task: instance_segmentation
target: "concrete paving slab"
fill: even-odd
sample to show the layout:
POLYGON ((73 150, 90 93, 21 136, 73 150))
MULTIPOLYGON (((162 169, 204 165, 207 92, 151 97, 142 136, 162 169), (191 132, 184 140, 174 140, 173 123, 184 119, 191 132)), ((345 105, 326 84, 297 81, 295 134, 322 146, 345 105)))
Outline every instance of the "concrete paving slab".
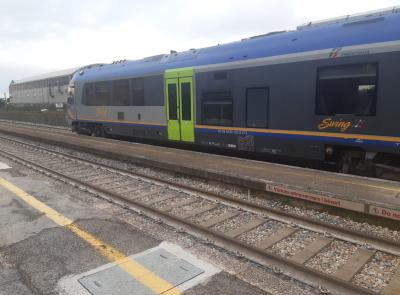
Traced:
MULTIPOLYGON (((200 260, 179 246, 166 242, 162 242, 159 246, 129 257, 129 258, 141 263, 149 269, 155 272, 158 276, 179 287, 180 290, 186 290, 205 281, 221 271, 219 269, 206 262, 200 260), (160 255, 166 257, 161 259, 166 260, 160 262, 160 255), (161 263, 158 266, 157 261, 161 263)), ((97 295, 112 295, 133 294, 131 293, 123 293, 135 290, 135 294, 155 294, 148 289, 142 286, 138 286, 137 282, 126 276, 121 273, 115 265, 124 263, 124 260, 116 263, 110 263, 79 275, 66 277, 60 281, 59 286, 60 294, 67 295, 86 295, 90 294, 97 295), (115 287, 117 283, 125 286, 121 287, 115 287)))
POLYGON ((24 284, 20 281, 15 281, 5 285, 0 285, 0 295, 34 295, 34 293, 24 284))
MULTIPOLYGON (((177 286, 199 275, 205 271, 163 249, 159 249, 143 255, 140 255, 133 260, 139 263, 158 276, 168 282, 173 286, 177 286)), ((136 294, 141 295, 154 294, 152 291, 130 276, 116 265, 88 276, 82 278, 78 280, 92 295, 107 295, 111 294, 115 295, 136 294)), ((168 288, 158 294, 160 294, 170 289, 168 288)), ((125 262, 118 265, 123 266, 125 262)))
MULTIPOLYGON (((58 226, 42 213, 31 207, 11 192, 0 186, 0 295, 21 294, 53 294, 59 279, 65 276, 83 272, 103 264, 107 261, 93 248, 66 228, 58 226)), ((159 241, 142 232, 136 231, 126 224, 113 218, 113 214, 120 214, 121 210, 110 210, 102 205, 108 203, 60 183, 54 182, 22 167, 5 170, 0 170, 0 176, 32 195, 42 202, 66 216, 72 218, 76 225, 101 238, 105 241, 128 255, 140 252, 158 245, 159 241)))
POLYGON ((88 276, 82 278, 78 280, 81 285, 92 295, 123 295, 127 294, 150 295, 156 294, 151 290, 133 278, 120 268, 116 266, 110 268, 88 276))
POLYGON ((5 163, 1 162, 0 163, 0 170, 10 169, 11 167, 5 163))
MULTIPOLYGON (((25 203, 15 198, 13 194, 0 186, 0 238, 0 247, 7 245, 16 243, 29 237, 39 232, 44 229, 57 226, 41 213, 32 209, 25 203)), ((0 172, 0 176, 7 176, 0 172)))
POLYGON ((20 276, 17 270, 10 268, 4 267, 4 266, 0 268, 0 288, 1 290, 1 285, 3 285, 10 282, 16 281, 20 279, 20 276))
POLYGON ((172 284, 176 286, 181 284, 203 273, 205 271, 199 268, 183 259, 180 259, 179 256, 176 256, 163 249, 159 249, 143 256, 137 258, 136 261, 140 262, 144 266, 166 280, 172 284), (161 256, 167 257, 167 255, 172 256, 166 261, 162 262, 161 259, 166 260, 161 256))

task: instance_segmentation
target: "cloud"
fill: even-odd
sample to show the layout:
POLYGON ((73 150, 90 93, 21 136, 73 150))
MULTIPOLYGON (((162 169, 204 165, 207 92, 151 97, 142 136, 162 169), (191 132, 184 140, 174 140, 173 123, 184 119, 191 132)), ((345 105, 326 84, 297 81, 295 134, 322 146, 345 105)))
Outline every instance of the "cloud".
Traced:
POLYGON ((200 1, 188 0, 148 0, 144 1, 126 0, 44 0, 40 1, 30 0, 8 1, 1 2, 0 35, 0 93, 7 91, 9 83, 12 79, 20 79, 34 74, 99 62, 110 62, 121 59, 135 59, 167 52, 172 49, 181 50, 210 46, 272 31, 294 29, 298 25, 304 22, 396 5, 399 1, 385 0, 364 0, 361 7, 359 1, 336 0, 333 5, 331 1, 301 0, 204 0, 200 1))

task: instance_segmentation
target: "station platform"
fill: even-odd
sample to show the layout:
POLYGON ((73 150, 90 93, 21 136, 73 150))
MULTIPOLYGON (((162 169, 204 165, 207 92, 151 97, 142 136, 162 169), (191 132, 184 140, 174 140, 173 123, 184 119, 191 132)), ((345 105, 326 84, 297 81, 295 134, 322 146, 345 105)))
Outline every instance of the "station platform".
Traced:
MULTIPOLYGON (((241 272, 228 272, 222 267, 224 262, 208 256, 211 251, 202 244, 189 237, 185 239, 160 225, 156 225, 144 217, 111 203, 29 170, 25 167, 4 159, 0 156, 0 295, 16 294, 21 295, 46 294, 73 295, 124 295, 128 294, 147 295, 159 294, 180 295, 226 294, 263 295, 271 295, 271 293, 246 282, 248 277, 240 278, 241 272), (210 263, 213 258, 216 263, 210 263)), ((287 283, 281 293, 276 292, 272 294, 294 294, 309 295, 307 291, 299 292, 297 287, 287 283)), ((256 272, 249 269, 251 264, 247 268, 242 267, 241 271, 245 271, 256 277, 256 272)), ((227 259, 226 264, 234 264, 238 263, 227 259)), ((222 254, 214 250, 217 257, 222 254)))
POLYGON ((171 148, 138 143, 127 142, 109 139, 84 136, 66 132, 52 132, 48 130, 6 125, 0 124, 0 132, 41 141, 47 143, 63 146, 140 165, 146 165, 167 170, 243 186, 248 188, 267 191, 273 193, 326 205, 350 210, 400 221, 400 183, 391 181, 342 174, 251 160, 171 148))

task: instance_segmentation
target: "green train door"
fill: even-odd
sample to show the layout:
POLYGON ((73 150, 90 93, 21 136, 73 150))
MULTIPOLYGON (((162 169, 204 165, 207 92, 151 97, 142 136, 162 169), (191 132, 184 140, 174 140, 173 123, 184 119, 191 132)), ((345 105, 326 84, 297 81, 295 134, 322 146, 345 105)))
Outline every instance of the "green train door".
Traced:
POLYGON ((193 74, 193 69, 180 69, 174 70, 166 71, 165 76, 167 111, 168 139, 187 142, 194 142, 194 97, 193 74))
POLYGON ((166 79, 166 85, 167 107, 167 119, 168 139, 175 140, 181 140, 181 134, 179 118, 179 104, 178 79, 166 79))

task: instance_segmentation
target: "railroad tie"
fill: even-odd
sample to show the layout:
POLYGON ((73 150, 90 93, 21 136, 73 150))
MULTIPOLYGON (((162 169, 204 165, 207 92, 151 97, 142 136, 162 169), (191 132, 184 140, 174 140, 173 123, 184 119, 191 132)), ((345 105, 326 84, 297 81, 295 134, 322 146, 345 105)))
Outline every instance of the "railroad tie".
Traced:
POLYGON ((265 250, 289 236, 293 234, 299 230, 288 227, 283 227, 271 235, 265 237, 254 245, 258 248, 264 250, 265 250))
MULTIPOLYGON (((149 201, 145 202, 139 201, 140 202, 147 205, 150 205, 170 199, 174 198, 176 196, 169 194, 164 194, 164 195, 160 197, 156 197, 153 199, 149 201)), ((159 189, 148 192, 143 194, 140 194, 136 197, 135 195, 135 199, 140 198, 145 198, 162 192, 163 190, 164 189, 160 188, 159 189)))
MULTIPOLYGON (((77 167, 75 163, 74 166, 70 167, 69 168, 64 170, 65 169, 54 169, 59 172, 61 171, 63 175, 73 173, 73 175, 76 175, 83 172, 87 172, 88 170, 88 168, 86 167, 77 167)), ((43 165, 42 161, 41 163, 40 161, 40 165, 46 168, 49 167, 44 165, 43 165)))
POLYGON ((112 189, 114 190, 123 187, 125 187, 131 184, 133 182, 130 180, 125 180, 121 181, 117 181, 113 183, 110 183, 102 187, 102 189, 108 190, 112 189))
POLYGON ((351 280, 354 276, 370 259, 376 252, 377 251, 366 250, 368 249, 358 249, 350 258, 347 262, 340 267, 339 268, 334 274, 334 276, 340 279, 347 281, 351 281, 351 280))
POLYGON ((211 210, 217 207, 219 205, 211 203, 204 206, 190 211, 185 213, 180 216, 181 218, 186 219, 194 216, 211 210))
POLYGON ((120 190, 119 192, 117 193, 124 194, 136 192, 138 197, 143 197, 151 194, 158 193, 163 190, 161 188, 150 185, 147 185, 131 183, 129 185, 128 183, 125 187, 117 188, 113 188, 113 190, 120 190), (126 190, 121 190, 119 189, 124 189, 126 190))
MULTIPOLYGON (((122 191, 119 191, 119 194, 124 194, 132 193, 138 191, 142 191, 146 189, 150 189, 148 190, 151 191, 151 185, 139 185, 135 187, 126 187, 128 188, 122 191)), ((141 195, 139 194, 134 198, 139 197, 141 197, 141 195)))
POLYGON ((290 257, 288 258, 291 260, 298 263, 303 264, 310 259, 320 252, 320 251, 332 242, 332 239, 317 237, 311 244, 307 246, 301 251, 297 253, 290 257))
POLYGON ((88 175, 87 173, 79 174, 81 173, 76 173, 74 176, 76 177, 83 178, 83 180, 87 182, 91 180, 89 179, 95 179, 95 178, 104 174, 103 172, 95 172, 97 173, 90 174, 88 175))
POLYGON ((224 234, 232 238, 238 237, 238 236, 255 228, 261 225, 267 221, 264 219, 255 219, 245 224, 244 224, 238 228, 232 230, 225 233, 224 234))
POLYGON ((224 221, 228 219, 232 218, 240 214, 240 212, 239 211, 235 211, 231 212, 229 211, 224 213, 209 219, 199 224, 204 227, 210 227, 214 225, 224 221))
POLYGON ((398 268, 394 275, 392 277, 387 286, 382 290, 382 294, 385 295, 398 295, 400 292, 400 266, 398 266, 398 268))
MULTIPOLYGON (((109 175, 105 175, 104 172, 101 172, 101 173, 85 177, 85 179, 82 179, 87 183, 91 183, 93 181, 108 179, 110 177, 109 175)), ((61 172, 64 173, 64 171, 61 172)))
POLYGON ((58 158, 51 158, 53 159, 43 160, 42 159, 41 164, 46 165, 55 165, 53 164, 59 165, 60 159, 58 158))
POLYGON ((184 199, 177 201, 179 202, 168 204, 170 205, 165 206, 160 208, 160 210, 166 212, 172 210, 172 209, 182 207, 189 204, 196 202, 196 200, 190 198, 188 199, 184 199))
POLYGON ((99 186, 103 186, 107 184, 114 183, 116 181, 115 178, 111 177, 109 177, 105 179, 96 179, 92 181, 90 181, 90 184, 93 185, 99 186))

